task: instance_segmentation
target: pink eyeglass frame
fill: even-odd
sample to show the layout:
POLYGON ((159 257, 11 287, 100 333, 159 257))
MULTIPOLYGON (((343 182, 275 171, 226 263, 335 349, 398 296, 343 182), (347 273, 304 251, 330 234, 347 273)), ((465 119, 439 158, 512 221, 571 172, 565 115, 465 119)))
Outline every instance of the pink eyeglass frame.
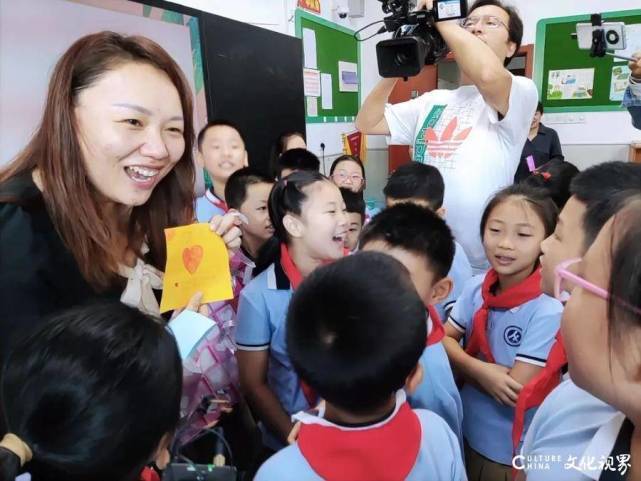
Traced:
POLYGON ((568 270, 569 267, 581 261, 581 258, 574 258, 562 262, 555 267, 555 279, 554 290, 555 298, 560 301, 567 301, 567 296, 563 296, 566 291, 561 291, 561 284, 563 279, 568 280, 586 290, 607 301, 611 297, 608 291, 588 281, 574 273, 568 270))

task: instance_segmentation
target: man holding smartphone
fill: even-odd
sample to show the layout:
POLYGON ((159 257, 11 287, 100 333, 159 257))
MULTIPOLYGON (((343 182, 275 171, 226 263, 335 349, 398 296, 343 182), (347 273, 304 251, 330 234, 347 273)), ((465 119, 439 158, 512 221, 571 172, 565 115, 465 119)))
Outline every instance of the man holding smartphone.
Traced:
POLYGON ((631 71, 631 74, 629 80, 629 85, 624 96, 623 104, 628 110, 632 118, 632 123, 634 127, 641 130, 641 50, 633 54, 633 56, 637 61, 630 61, 628 65, 631 71))
MULTIPOLYGON (((476 272, 483 272, 487 265, 478 229, 483 208, 490 196, 503 187, 511 184, 520 159, 521 150, 525 142, 538 99, 536 87, 530 79, 514 76, 504 67, 519 49, 523 32, 523 24, 516 11, 498 0, 477 0, 470 9, 467 18, 462 21, 442 21, 436 23, 436 28, 454 54, 461 72, 460 87, 454 90, 434 90, 408 102, 392 105, 386 103, 398 79, 382 79, 374 88, 366 99, 356 119, 356 127, 364 133, 390 135, 392 144, 410 145, 414 147, 414 160, 436 166, 444 177, 445 185, 444 205, 448 212, 448 220, 457 239, 463 246, 476 272)), ((434 0, 420 0, 418 8, 432 9, 434 0)))

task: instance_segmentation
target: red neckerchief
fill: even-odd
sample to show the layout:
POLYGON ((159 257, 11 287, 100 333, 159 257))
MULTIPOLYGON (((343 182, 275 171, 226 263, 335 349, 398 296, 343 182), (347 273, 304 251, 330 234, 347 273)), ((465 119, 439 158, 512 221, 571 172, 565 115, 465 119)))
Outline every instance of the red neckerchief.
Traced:
POLYGON ((300 451, 315 472, 326 481, 343 481, 348 479, 352 481, 398 481, 406 479, 414 466, 419 453, 422 435, 422 428, 418 417, 405 401, 392 419, 379 426, 365 429, 342 429, 337 426, 327 426, 319 424, 308 424, 302 423, 297 442, 300 451))
POLYGON ((514 453, 518 447, 523 431, 525 414, 527 410, 533 407, 539 406, 551 391, 559 384, 561 377, 561 373, 563 366, 567 364, 567 358, 560 329, 556 335, 556 339, 551 349, 547 359, 545 367, 532 379, 524 386, 519 395, 516 406, 512 432, 513 448, 514 453))
POLYGON ((287 247, 285 243, 281 243, 280 248, 280 254, 281 252, 280 260, 281 266, 289 281, 293 290, 297 289, 301 283, 303 279, 302 275, 298 269, 290 255, 287 247))
MULTIPOLYGON (((285 243, 281 243, 281 253, 280 262, 284 272, 288 279, 293 290, 295 290, 301 283, 304 278, 294 263, 290 255, 287 247, 285 243)), ((314 407, 318 401, 318 394, 309 386, 305 382, 301 380, 300 385, 302 391, 310 407, 314 407)))
POLYGON ((215 206, 221 209, 226 213, 229 209, 225 201, 221 199, 210 189, 208 189, 205 194, 205 197, 215 206))
POLYGON ((496 363, 490 348, 487 336, 487 325, 490 309, 496 308, 503 309, 512 309, 538 297, 542 292, 540 287, 541 275, 538 267, 531 275, 518 284, 498 295, 492 294, 492 288, 498 281, 498 274, 494 269, 490 269, 485 276, 482 286, 482 293, 483 305, 474 313, 472 333, 466 351, 469 355, 474 356, 480 352, 484 357, 486 362, 496 363))
POLYGON ((140 476, 140 481, 160 481, 160 478, 157 472, 153 469, 149 467, 145 467, 142 472, 140 476))
POLYGON ((439 342, 443 339, 445 334, 443 325, 439 315, 435 308, 430 305, 427 308, 430 318, 432 322, 432 329, 427 338, 426 346, 430 346, 439 342))

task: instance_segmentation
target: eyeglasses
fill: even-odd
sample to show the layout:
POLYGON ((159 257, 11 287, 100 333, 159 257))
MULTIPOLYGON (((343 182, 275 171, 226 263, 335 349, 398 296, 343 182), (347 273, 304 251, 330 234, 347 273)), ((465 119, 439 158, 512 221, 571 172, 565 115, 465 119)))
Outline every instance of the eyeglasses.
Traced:
POLYGON ((483 27, 490 29, 496 29, 502 26, 509 30, 505 23, 495 16, 487 16, 472 16, 461 20, 460 24, 464 29, 469 30, 476 26, 480 22, 483 27))
POLYGON ((555 298, 562 302, 567 302, 574 287, 578 286, 586 290, 607 301, 610 296, 608 291, 588 281, 576 274, 570 271, 569 267, 581 262, 581 258, 575 258, 563 262, 556 266, 555 271, 555 283, 554 290, 555 298))
POLYGON ((343 170, 337 170, 332 176, 337 183, 342 183, 348 180, 355 186, 359 186, 363 183, 364 179, 361 175, 357 174, 348 174, 348 172, 343 170))

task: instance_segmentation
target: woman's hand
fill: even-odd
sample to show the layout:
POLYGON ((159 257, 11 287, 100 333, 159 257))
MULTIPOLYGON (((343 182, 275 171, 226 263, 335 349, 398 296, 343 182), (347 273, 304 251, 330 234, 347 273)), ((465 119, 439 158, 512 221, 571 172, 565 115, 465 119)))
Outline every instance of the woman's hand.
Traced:
POLYGON ((235 251, 239 249, 241 245, 242 235, 241 231, 239 227, 242 224, 244 216, 238 212, 232 210, 222 216, 218 215, 213 217, 210 221, 210 229, 217 234, 221 236, 229 251, 235 251))

